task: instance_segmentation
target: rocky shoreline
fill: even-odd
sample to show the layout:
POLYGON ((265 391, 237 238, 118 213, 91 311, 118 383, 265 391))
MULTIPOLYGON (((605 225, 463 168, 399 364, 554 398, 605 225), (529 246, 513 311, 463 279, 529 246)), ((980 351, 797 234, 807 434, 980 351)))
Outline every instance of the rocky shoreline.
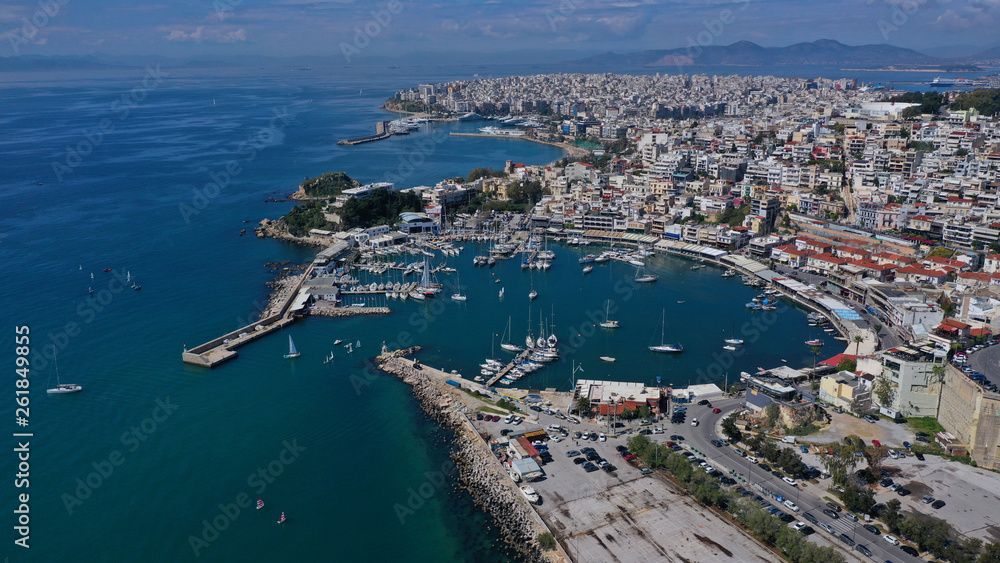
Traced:
POLYGON ((304 246, 311 247, 325 248, 330 245, 330 240, 322 237, 307 236, 303 237, 296 237, 288 232, 287 226, 282 219, 272 220, 265 218, 260 221, 259 226, 253 229, 258 239, 270 238, 304 246))
POLYGON ((418 399, 425 413, 454 434, 454 447, 451 456, 458 469, 461 486, 470 493, 476 503, 491 515, 505 542, 526 561, 535 562, 551 561, 536 542, 539 531, 533 512, 508 476, 499 466, 494 457, 474 430, 466 414, 469 408, 438 383, 400 359, 420 348, 416 347, 382 355, 376 359, 381 370, 395 375, 411 386, 413 395, 418 399))

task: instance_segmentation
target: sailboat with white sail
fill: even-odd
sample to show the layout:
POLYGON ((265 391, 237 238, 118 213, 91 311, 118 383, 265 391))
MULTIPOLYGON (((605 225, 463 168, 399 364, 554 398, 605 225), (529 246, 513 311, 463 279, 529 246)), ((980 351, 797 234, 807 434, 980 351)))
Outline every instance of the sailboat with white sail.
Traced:
POLYGON ((467 300, 467 296, 462 294, 461 291, 460 272, 457 275, 457 281, 456 292, 451 297, 452 300, 458 302, 463 302, 467 300))
POLYGON ((47 394, 65 394, 78 392, 82 390, 82 386, 75 384, 62 384, 60 381, 57 360, 57 356, 53 357, 57 381, 57 385, 55 388, 47 389, 47 394))
POLYGON ((619 322, 616 320, 612 320, 609 318, 610 300, 608 300, 606 307, 606 317, 605 321, 599 324, 600 327, 610 329, 615 328, 619 328, 619 322))
POLYGON ((664 342, 665 332, 665 309, 662 314, 661 327, 661 343, 658 345, 651 345, 647 348, 651 351, 663 353, 676 353, 683 352, 683 346, 680 344, 667 344, 664 342))
POLYGON ((658 280, 658 276, 651 274, 646 274, 644 271, 644 266, 638 266, 634 279, 635 283, 649 283, 654 282, 658 280))
POLYGON ((288 354, 284 355, 284 359, 290 359, 299 357, 300 353, 298 352, 293 340, 291 336, 289 336, 289 350, 288 354))
POLYGON ((725 339, 725 344, 733 346, 742 345, 744 344, 744 340, 736 337, 735 323, 734 321, 733 326, 732 337, 725 339))
POLYGON ((511 352, 519 352, 523 351, 523 347, 512 343, 510 340, 511 332, 511 318, 509 315, 508 323, 502 338, 501 347, 504 350, 511 352))

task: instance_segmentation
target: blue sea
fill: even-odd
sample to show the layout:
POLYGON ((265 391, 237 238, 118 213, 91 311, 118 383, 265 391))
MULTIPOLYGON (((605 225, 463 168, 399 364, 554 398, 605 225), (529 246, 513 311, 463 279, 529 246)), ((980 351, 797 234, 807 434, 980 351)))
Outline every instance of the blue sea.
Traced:
POLYGON ((522 381, 524 387, 569 389, 573 364, 585 366, 576 376, 674 384, 734 381, 739 372, 761 366, 812 364, 803 340, 813 337, 801 311, 788 307, 773 314, 749 313, 742 305, 756 293, 712 267, 691 271, 691 261, 655 256, 648 267, 661 278, 654 286, 632 287, 634 268, 614 262, 583 276, 577 258, 598 248, 549 245, 559 255, 551 271, 528 274, 514 260, 490 269, 472 267, 473 243, 449 263, 460 270, 467 302, 392 303, 390 316, 303 320, 288 328, 303 356, 285 361, 286 335, 274 335, 239 349, 239 358, 210 371, 182 364, 181 351, 253 321, 267 301, 267 282, 276 275, 265 263, 310 261, 316 251, 252 236, 260 218, 277 218, 293 205, 283 200, 304 178, 339 169, 366 183, 394 175, 407 185, 429 185, 480 166, 501 167, 507 159, 544 165, 564 156, 559 148, 519 140, 449 137, 450 131, 474 131, 478 123, 437 124, 407 136, 353 147, 336 146, 338 140, 370 133, 387 114, 377 107, 396 90, 429 81, 557 70, 535 67, 410 69, 221 70, 143 69, 96 73, 4 75, 0 88, 0 265, 0 280, 9 370, 16 367, 15 327, 30 329, 30 406, 23 427, 14 419, 15 373, 7 378, 9 446, 0 463, 6 475, 7 542, 0 552, 12 561, 503 561, 516 557, 503 547, 490 522, 448 472, 449 437, 420 410, 404 384, 367 368, 382 343, 421 344, 425 363, 473 377, 484 357, 497 355, 509 320, 515 343, 540 325, 560 338, 564 358, 522 381), (18 546, 15 494, 27 494, 28 550, 18 546), (30 477, 17 488, 15 447, 28 440, 30 477), (685 354, 658 357, 645 348, 664 339, 684 344, 685 354), (322 364, 335 339, 363 342, 352 355, 337 349, 332 364, 322 364), (721 340, 734 332, 744 335, 746 350, 725 356, 721 340), (58 380, 84 386, 78 395, 47 395, 58 380), (612 333, 595 327, 609 307, 623 327, 612 333), (532 286, 541 294, 533 303, 526 296, 532 286))

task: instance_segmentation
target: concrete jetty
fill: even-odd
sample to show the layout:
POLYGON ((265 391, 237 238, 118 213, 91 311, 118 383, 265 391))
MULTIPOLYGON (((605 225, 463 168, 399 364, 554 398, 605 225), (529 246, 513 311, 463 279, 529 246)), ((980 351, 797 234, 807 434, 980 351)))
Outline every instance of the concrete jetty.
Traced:
POLYGON ((276 313, 228 333, 210 341, 190 349, 186 348, 182 354, 183 363, 210 368, 234 358, 238 355, 235 349, 291 324, 295 319, 290 308, 303 284, 309 277, 314 265, 310 265, 286 297, 276 313))
POLYGON ((389 130, 390 121, 381 121, 376 123, 376 134, 361 137, 345 139, 337 142, 338 145, 346 145, 350 146, 383 139, 388 138, 393 134, 389 130))

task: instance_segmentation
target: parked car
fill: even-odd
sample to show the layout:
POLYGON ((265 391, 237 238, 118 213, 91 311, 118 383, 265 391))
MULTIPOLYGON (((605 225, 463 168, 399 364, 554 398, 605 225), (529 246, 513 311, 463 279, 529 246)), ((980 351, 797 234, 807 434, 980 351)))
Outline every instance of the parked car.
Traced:
POLYGON ((882 537, 885 541, 895 546, 899 546, 900 545, 900 541, 894 536, 890 535, 886 535, 882 537))
POLYGON ((789 477, 782 477, 782 480, 789 484, 793 486, 797 486, 797 482, 796 480, 789 477))
POLYGON ((808 512, 804 513, 803 514, 803 518, 808 521, 814 524, 818 524, 818 520, 815 516, 808 512))
POLYGON ((878 422, 878 418, 869 414, 870 415, 864 415, 864 419, 871 423, 876 423, 878 422))
POLYGON ((904 545, 900 546, 900 550, 914 557, 918 557, 919 553, 916 549, 910 546, 904 545))
POLYGON ((945 501, 939 499, 939 500, 934 501, 931 505, 931 507, 935 509, 939 509, 946 505, 945 501))
POLYGON ((846 534, 842 533, 839 535, 839 539, 846 544, 853 547, 855 545, 855 541, 849 536, 846 534))
POLYGON ((914 454, 917 459, 924 462, 925 458, 923 454, 919 452, 918 452, 914 454))
POLYGON ((880 441, 876 439, 873 439, 872 441, 872 445, 876 447, 880 447, 882 445, 880 441))
POLYGON ((872 553, 870 549, 869 549, 864 545, 857 545, 855 549, 864 555, 868 557, 872 557, 872 553))
POLYGON ((881 531, 876 527, 873 525, 869 524, 865 524, 863 527, 864 529, 877 536, 881 535, 881 531))
POLYGON ((839 513, 840 512, 842 511, 842 508, 838 505, 832 502, 828 502, 827 501, 826 506, 835 511, 839 513))
POLYGON ((831 518, 835 519, 839 519, 839 516, 836 511, 826 508, 827 509, 823 509, 823 513, 830 517, 831 518))
POLYGON ((808 447, 804 445, 803 445, 801 446, 800 447, 800 451, 803 453, 808 453, 808 447))
POLYGON ((934 502, 935 501, 934 497, 933 497, 929 495, 924 495, 920 500, 921 503, 926 504, 930 504, 934 502))

